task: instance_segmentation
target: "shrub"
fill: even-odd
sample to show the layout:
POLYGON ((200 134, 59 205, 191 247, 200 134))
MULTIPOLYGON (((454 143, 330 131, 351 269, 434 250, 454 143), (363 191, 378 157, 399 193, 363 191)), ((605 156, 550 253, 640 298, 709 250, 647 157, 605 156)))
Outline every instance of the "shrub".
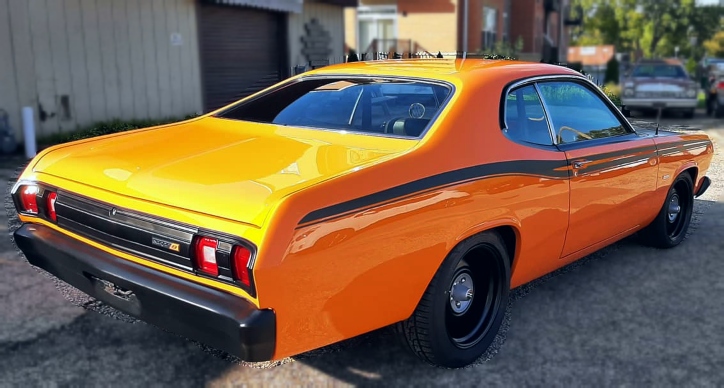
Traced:
POLYGON ((607 64, 604 81, 605 84, 613 83, 618 84, 619 80, 619 62, 614 55, 608 62, 607 64))

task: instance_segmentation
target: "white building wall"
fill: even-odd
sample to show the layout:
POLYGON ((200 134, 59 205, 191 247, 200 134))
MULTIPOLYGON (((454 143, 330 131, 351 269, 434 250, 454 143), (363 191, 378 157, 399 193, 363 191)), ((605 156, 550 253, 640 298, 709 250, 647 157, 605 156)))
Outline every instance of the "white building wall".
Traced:
POLYGON ((22 140, 21 112, 22 106, 32 106, 35 110, 37 136, 45 136, 55 132, 75 130, 99 121, 115 119, 156 119, 181 116, 202 111, 201 98, 195 0, 0 0, 0 108, 7 111, 17 139, 22 140))

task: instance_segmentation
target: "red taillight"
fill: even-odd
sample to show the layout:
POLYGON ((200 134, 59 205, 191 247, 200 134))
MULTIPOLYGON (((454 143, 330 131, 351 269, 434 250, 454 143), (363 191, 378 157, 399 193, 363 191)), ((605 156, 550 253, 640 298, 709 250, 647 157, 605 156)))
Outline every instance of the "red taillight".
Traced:
POLYGON ((21 210, 25 212, 34 214, 38 214, 38 210, 37 195, 39 190, 38 186, 31 185, 21 187, 20 198, 22 208, 21 210))
POLYGON ((55 192, 50 192, 47 197, 46 202, 47 200, 47 208, 48 216, 52 221, 57 222, 57 216, 55 208, 55 203, 57 199, 57 193, 55 192))
POLYGON ((239 246, 234 246, 232 253, 232 270, 234 278, 244 284, 245 286, 250 287, 251 285, 249 270, 249 262, 251 258, 251 251, 245 247, 239 246))
POLYGON ((724 89, 724 81, 719 81, 721 82, 718 82, 716 87, 718 88, 716 89, 724 89))
POLYGON ((201 237, 197 239, 195 249, 195 256, 196 266, 199 271, 212 276, 218 276, 218 265, 216 259, 216 253, 218 242, 216 239, 205 237, 201 237))

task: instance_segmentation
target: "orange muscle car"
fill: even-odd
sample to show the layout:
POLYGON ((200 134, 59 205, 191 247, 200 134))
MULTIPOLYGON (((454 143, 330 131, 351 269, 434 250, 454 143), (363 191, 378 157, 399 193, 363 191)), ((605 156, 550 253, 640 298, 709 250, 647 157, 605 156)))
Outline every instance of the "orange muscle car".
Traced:
POLYGON ((31 264, 43 269, 102 302, 155 325, 251 361, 281 359, 394 324, 418 357, 437 366, 460 367, 475 361, 490 346, 501 325, 510 290, 637 232, 645 243, 662 248, 676 247, 687 233, 694 201, 711 183, 706 174, 714 149, 706 135, 634 129, 613 103, 595 85, 575 71, 560 66, 503 60, 432 59, 361 62, 329 66, 302 74, 206 115, 179 123, 62 144, 40 152, 21 175, 12 193, 22 224, 13 237, 31 264))

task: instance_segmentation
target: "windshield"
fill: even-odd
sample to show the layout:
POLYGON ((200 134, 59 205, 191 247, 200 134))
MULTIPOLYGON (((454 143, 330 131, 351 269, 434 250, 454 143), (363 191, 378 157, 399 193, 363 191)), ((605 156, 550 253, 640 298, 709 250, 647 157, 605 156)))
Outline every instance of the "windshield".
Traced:
POLYGON ((308 127, 329 130, 346 131, 407 137, 419 137, 442 107, 452 90, 447 86, 431 82, 388 79, 351 78, 305 78, 233 107, 217 115, 222 118, 292 126, 308 127))
POLYGON ((648 64, 646 65, 641 65, 637 66, 633 72, 633 77, 658 77, 681 78, 686 78, 687 76, 685 70, 681 66, 673 65, 652 65, 648 64))

